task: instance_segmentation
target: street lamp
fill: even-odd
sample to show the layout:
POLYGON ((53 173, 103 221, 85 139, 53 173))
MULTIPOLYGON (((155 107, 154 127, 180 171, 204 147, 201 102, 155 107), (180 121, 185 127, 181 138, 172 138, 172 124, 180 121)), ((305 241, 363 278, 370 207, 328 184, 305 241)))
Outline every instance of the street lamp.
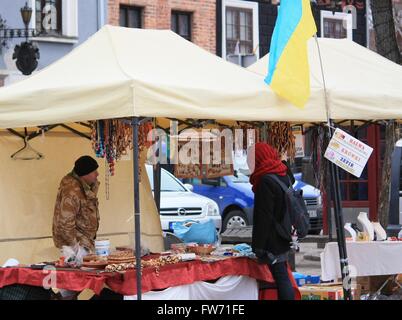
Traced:
POLYGON ((24 7, 20 9, 22 19, 25 26, 25 29, 9 29, 5 27, 5 22, 0 25, 0 43, 4 43, 8 39, 25 37, 25 41, 20 44, 15 46, 14 51, 12 58, 16 60, 16 65, 19 70, 25 75, 29 75, 37 68, 38 64, 38 60, 40 56, 38 48, 27 39, 30 37, 36 37, 35 29, 29 29, 29 25, 32 15, 32 8, 30 8, 26 2, 24 7))
POLYGON ((27 4, 27 2, 26 2, 24 7, 20 9, 21 13, 21 16, 25 26, 25 30, 28 30, 28 28, 32 15, 32 10, 27 4))

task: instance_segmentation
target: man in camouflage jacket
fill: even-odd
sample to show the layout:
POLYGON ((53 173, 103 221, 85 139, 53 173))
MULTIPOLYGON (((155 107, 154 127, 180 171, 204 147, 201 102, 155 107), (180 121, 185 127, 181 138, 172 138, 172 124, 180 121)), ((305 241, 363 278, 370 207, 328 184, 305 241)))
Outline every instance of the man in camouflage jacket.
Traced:
POLYGON ((97 170, 98 166, 96 160, 89 156, 81 156, 75 163, 73 171, 65 176, 61 181, 57 196, 53 220, 53 239, 54 243, 57 248, 62 248, 62 246, 73 246, 78 243, 89 251, 94 253, 94 243, 99 226, 99 215, 97 194, 99 186, 99 181, 97 180, 98 172, 97 170))

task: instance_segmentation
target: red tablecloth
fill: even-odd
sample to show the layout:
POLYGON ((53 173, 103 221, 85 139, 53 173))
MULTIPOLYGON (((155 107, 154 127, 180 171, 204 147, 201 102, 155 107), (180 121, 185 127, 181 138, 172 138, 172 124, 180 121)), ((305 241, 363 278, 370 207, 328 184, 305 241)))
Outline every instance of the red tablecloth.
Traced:
MULTIPOLYGON (((142 274, 142 292, 161 289, 176 286, 188 284, 198 281, 203 281, 214 280, 224 276, 233 275, 241 275, 246 276, 269 283, 274 285, 274 281, 268 267, 264 264, 260 264, 256 261, 248 258, 232 258, 224 260, 210 263, 198 261, 183 262, 171 265, 167 265, 160 268, 158 275, 155 268, 144 268, 142 274)), ((133 295, 137 293, 136 284, 136 270, 130 270, 123 273, 98 273, 81 271, 77 270, 65 271, 33 270, 29 268, 0 268, 0 288, 4 286, 15 284, 23 284, 37 286, 44 286, 77 291, 81 291, 85 289, 90 289, 98 295, 101 291, 105 284, 116 292, 125 295, 133 295)), ((260 293, 260 298, 275 298, 275 290, 270 290, 260 293)), ((300 294, 290 270, 289 272, 296 294, 296 298, 300 298, 300 294)))
POLYGON ((52 287, 62 289, 77 291, 81 291, 87 288, 92 290, 98 295, 104 287, 105 277, 101 274, 92 273, 76 270, 67 271, 33 270, 29 268, 18 267, 16 268, 0 268, 0 288, 8 285, 21 284, 44 287, 47 288, 52 287))

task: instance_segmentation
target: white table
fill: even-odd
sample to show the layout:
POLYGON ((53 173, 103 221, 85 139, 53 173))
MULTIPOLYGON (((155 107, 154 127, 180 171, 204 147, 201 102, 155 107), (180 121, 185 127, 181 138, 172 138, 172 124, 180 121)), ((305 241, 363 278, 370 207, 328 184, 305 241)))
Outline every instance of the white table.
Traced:
MULTIPOLYGON (((258 285, 255 279, 244 276, 224 276, 214 283, 199 281, 191 284, 172 287, 158 291, 150 291, 142 294, 142 300, 224 300, 258 300, 258 285)), ((137 300, 137 295, 125 296, 123 300, 137 300)))
MULTIPOLYGON (((364 276, 385 275, 402 274, 402 241, 380 241, 356 242, 346 241, 347 253, 350 269, 350 276, 364 276)), ((341 278, 338 244, 335 242, 328 243, 321 255, 321 272, 323 281, 329 281, 341 278)))

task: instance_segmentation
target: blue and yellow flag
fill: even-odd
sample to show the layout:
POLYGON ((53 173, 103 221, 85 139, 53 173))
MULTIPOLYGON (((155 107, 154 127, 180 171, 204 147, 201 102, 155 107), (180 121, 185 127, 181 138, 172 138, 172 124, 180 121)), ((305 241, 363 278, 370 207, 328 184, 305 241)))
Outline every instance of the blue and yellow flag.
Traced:
POLYGON ((307 48, 307 42, 317 31, 314 19, 311 11, 310 0, 281 0, 277 19, 271 41, 269 60, 268 74, 264 81, 270 85, 275 93, 299 107, 304 107, 310 95, 310 79, 307 48))

